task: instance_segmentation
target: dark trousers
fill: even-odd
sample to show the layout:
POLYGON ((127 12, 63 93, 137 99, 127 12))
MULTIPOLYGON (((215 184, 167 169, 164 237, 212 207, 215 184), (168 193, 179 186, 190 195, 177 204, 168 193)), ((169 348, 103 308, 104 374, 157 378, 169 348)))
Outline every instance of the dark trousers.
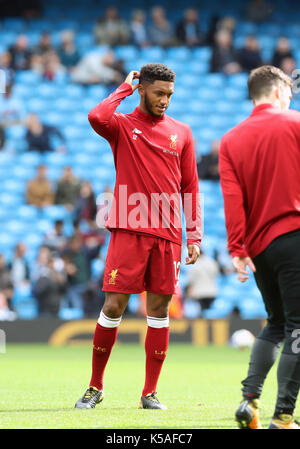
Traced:
MULTIPOLYGON (((258 337, 276 343, 284 341, 283 353, 294 354, 297 346, 297 337, 300 338, 300 229, 283 235, 273 240, 269 246, 253 260, 256 267, 255 279, 262 296, 268 315, 267 324, 261 332, 258 337)), ((299 354, 300 352, 300 339, 299 341, 299 354)))
POLYGON ((282 413, 292 414, 295 407, 300 385, 300 229, 277 237, 265 250, 253 259, 256 269, 255 277, 257 285, 262 295, 268 315, 267 323, 258 336, 252 350, 247 377, 242 382, 242 391, 245 399, 253 397, 260 397, 265 379, 275 361, 282 341, 284 344, 277 371, 277 381, 278 387, 277 398, 274 415, 282 413))

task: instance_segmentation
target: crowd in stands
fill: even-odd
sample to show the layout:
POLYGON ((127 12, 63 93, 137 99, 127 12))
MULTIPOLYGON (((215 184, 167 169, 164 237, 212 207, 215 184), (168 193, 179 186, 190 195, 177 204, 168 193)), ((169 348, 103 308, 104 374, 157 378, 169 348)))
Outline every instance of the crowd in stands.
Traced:
MULTIPOLYGON (((175 24, 171 22, 165 9, 161 6, 155 6, 149 11, 138 9, 133 10, 129 21, 123 18, 116 7, 107 7, 103 16, 96 18, 92 32, 95 46, 107 45, 109 49, 103 53, 87 52, 82 55, 76 45, 76 33, 68 29, 61 31, 59 45, 53 45, 51 32, 42 31, 37 45, 31 45, 26 34, 20 34, 14 43, 0 55, 0 70, 5 71, 7 84, 0 106, 0 150, 5 148, 6 128, 21 123, 26 129, 25 139, 28 152, 46 153, 53 152, 64 153, 68 151, 65 137, 59 128, 46 123, 36 114, 25 115, 22 101, 12 96, 16 73, 20 71, 32 70, 40 75, 46 82, 55 82, 60 75, 67 75, 72 83, 84 86, 103 84, 112 88, 124 80, 126 73, 125 62, 116 57, 114 47, 122 45, 133 45, 141 49, 153 46, 165 47, 176 46, 199 47, 206 46, 211 48, 210 73, 233 74, 247 72, 264 63, 271 63, 291 75, 296 66, 294 55, 288 38, 284 36, 278 38, 273 55, 269 61, 264 60, 257 37, 251 34, 246 36, 243 46, 237 49, 234 43, 236 22, 234 18, 213 16, 206 33, 201 27, 197 8, 188 8, 183 11, 181 19, 175 24)), ((92 262, 99 257, 99 253, 107 238, 107 231, 97 228, 95 221, 97 211, 95 195, 91 183, 75 176, 70 166, 64 166, 60 179, 54 183, 47 178, 47 165, 39 165, 36 170, 36 176, 28 182, 25 194, 27 204, 35 206, 39 211, 51 205, 64 205, 70 213, 73 221, 72 236, 65 232, 63 220, 56 220, 53 230, 46 233, 34 265, 30 267, 26 259, 27 246, 21 242, 16 245, 13 257, 7 262, 0 253, 0 319, 16 319, 11 302, 15 289, 21 285, 31 285, 33 294, 37 301, 40 315, 57 317, 61 306, 81 308, 86 315, 99 313, 102 299, 101 279, 96 282, 91 279, 92 262)), ((232 273, 229 262, 209 257, 202 252, 198 262, 190 268, 185 291, 178 291, 177 297, 181 301, 186 298, 194 300, 199 306, 199 314, 210 306, 217 294, 216 278, 221 273, 232 273)), ((199 159, 197 166, 200 180, 219 181, 218 157, 220 141, 216 139, 211 142, 211 151, 199 159)), ((246 5, 245 19, 258 23, 268 20, 273 8, 263 0, 252 0, 246 5)), ((37 2, 32 1, 32 8, 26 9, 26 17, 39 17, 40 11, 37 2)))

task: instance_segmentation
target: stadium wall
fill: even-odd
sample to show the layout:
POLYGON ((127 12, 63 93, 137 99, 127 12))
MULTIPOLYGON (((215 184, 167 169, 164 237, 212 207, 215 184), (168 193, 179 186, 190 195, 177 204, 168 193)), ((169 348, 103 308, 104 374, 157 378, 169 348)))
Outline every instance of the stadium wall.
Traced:
MULTIPOLYGON (((33 320, 20 320, 12 322, 0 322, 0 329, 5 333, 6 343, 46 343, 57 346, 80 344, 92 344, 92 340, 96 322, 96 319, 90 319, 71 321, 64 321, 57 319, 37 319, 33 320)), ((223 345, 228 344, 230 337, 236 330, 243 329, 247 329, 255 335, 257 335, 264 324, 264 320, 242 320, 238 317, 233 317, 229 319, 211 320, 198 319, 194 320, 172 320, 170 323, 170 343, 191 343, 198 346, 210 344, 223 345)), ((118 341, 121 343, 131 343, 135 342, 144 343, 147 327, 144 319, 131 319, 129 318, 122 321, 118 333, 118 341)))

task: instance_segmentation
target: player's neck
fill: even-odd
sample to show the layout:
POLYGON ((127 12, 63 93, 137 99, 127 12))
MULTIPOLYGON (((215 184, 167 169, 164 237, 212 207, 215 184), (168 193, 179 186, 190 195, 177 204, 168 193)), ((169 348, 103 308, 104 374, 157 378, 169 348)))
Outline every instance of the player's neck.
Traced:
POLYGON ((269 97, 264 97, 257 100, 253 103, 254 105, 254 107, 256 107, 263 104, 270 104, 276 107, 280 106, 279 105, 278 103, 278 99, 273 99, 269 97))

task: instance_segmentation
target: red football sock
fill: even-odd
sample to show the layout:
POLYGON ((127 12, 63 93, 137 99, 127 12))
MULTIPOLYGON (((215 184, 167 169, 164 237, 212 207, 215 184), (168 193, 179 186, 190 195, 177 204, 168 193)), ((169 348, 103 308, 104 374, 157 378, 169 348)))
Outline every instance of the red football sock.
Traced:
POLYGON ((93 344, 92 367, 92 374, 91 378, 90 385, 100 390, 103 389, 103 381, 104 371, 110 355, 113 346, 116 340, 117 336, 118 327, 108 328, 104 327, 97 323, 94 336, 93 344))
POLYGON ((168 348, 169 336, 169 327, 155 328, 148 326, 145 342, 146 360, 146 370, 145 383, 144 388, 142 392, 142 397, 149 393, 156 392, 156 388, 163 363, 166 357, 166 353, 168 348))

